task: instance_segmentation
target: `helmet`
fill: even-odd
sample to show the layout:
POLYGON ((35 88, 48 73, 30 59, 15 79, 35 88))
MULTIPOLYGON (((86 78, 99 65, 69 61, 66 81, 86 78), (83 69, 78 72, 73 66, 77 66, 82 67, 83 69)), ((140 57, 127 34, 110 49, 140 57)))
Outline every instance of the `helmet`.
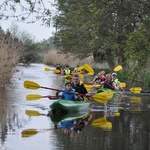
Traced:
POLYGON ((112 76, 117 76, 117 73, 112 73, 112 76))

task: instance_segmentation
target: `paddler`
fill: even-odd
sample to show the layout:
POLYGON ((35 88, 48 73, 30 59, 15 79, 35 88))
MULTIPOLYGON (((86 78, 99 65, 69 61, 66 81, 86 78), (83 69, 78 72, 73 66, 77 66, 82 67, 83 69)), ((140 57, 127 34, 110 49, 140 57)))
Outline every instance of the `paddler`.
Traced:
POLYGON ((117 73, 112 73, 112 79, 114 86, 116 90, 123 90, 123 89, 120 84, 120 82, 117 77, 117 73))

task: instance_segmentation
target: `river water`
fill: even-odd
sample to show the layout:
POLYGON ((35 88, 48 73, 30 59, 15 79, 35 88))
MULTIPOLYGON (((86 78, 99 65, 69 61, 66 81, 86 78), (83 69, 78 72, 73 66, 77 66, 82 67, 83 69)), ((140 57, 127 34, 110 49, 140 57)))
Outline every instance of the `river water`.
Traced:
POLYGON ((89 120, 85 122, 85 124, 80 132, 75 132, 72 137, 70 134, 65 134, 61 128, 54 128, 54 124, 51 118, 46 116, 46 115, 50 109, 49 105, 53 103, 56 100, 50 100, 46 98, 42 98, 38 100, 28 101, 26 99, 26 94, 38 94, 42 96, 47 95, 54 95, 55 91, 40 88, 35 90, 27 89, 24 88, 24 81, 29 80, 37 83, 41 86, 49 87, 61 89, 64 81, 62 77, 58 77, 52 72, 53 67, 50 67, 51 70, 46 72, 44 69, 45 67, 49 67, 43 64, 32 64, 28 67, 26 67, 19 65, 11 80, 11 84, 4 89, 0 89, 0 150, 25 150, 29 149, 36 150, 84 150, 132 150, 149 150, 150 148, 150 95, 146 94, 134 94, 128 93, 123 97, 117 97, 109 101, 105 106, 99 103, 93 102, 92 106, 89 112, 86 116, 89 120), (98 124, 94 125, 93 123, 95 119, 99 119, 98 124), (103 127, 103 123, 105 124, 103 127))

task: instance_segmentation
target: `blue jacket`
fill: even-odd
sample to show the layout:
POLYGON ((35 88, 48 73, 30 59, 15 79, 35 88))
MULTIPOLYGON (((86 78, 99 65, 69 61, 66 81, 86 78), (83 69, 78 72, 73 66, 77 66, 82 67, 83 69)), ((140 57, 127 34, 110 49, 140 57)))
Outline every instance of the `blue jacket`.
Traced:
MULTIPOLYGON (((62 96, 61 94, 62 99, 67 100, 69 100, 74 101, 75 99, 75 94, 66 92, 62 92, 62 96)), ((75 90, 73 89, 69 92, 75 92, 75 90)))

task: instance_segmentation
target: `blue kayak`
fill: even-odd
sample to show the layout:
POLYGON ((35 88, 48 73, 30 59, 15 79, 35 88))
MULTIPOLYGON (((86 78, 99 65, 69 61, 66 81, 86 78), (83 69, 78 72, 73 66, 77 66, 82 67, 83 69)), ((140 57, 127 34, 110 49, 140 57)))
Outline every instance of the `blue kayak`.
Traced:
POLYGON ((81 111, 83 112, 89 110, 90 103, 88 102, 82 101, 78 101, 64 100, 58 100, 56 101, 50 105, 50 108, 53 110, 63 112, 77 112, 81 111))

